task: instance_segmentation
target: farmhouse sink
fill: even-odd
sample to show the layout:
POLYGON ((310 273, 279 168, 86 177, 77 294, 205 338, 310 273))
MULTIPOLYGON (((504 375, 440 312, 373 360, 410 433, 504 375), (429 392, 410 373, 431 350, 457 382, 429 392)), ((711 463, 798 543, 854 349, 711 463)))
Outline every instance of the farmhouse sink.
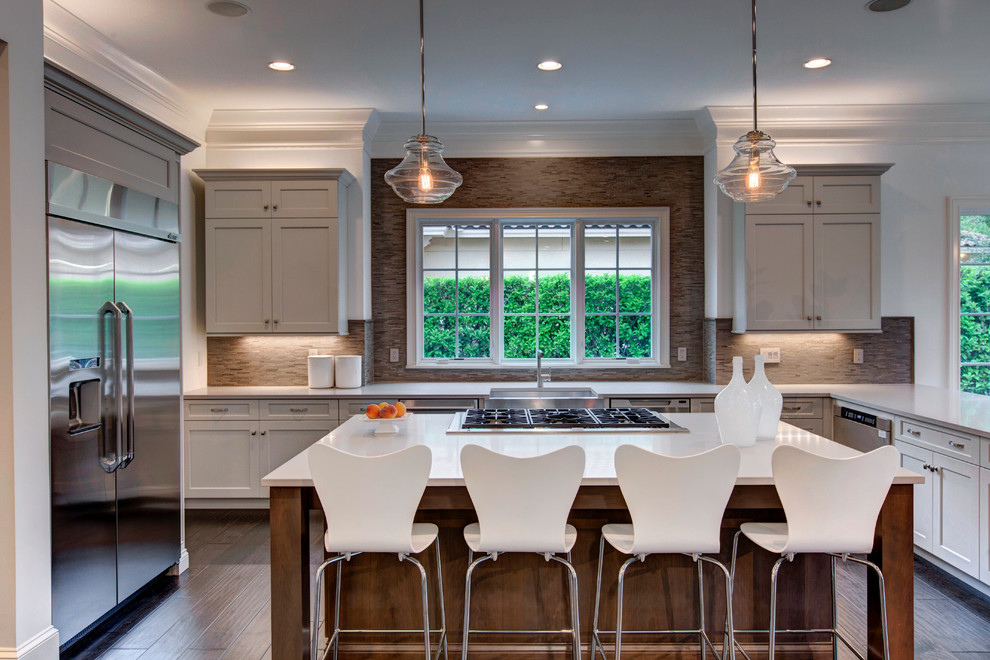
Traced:
POLYGON ((491 388, 488 399, 488 407, 493 408, 590 408, 599 407, 603 404, 597 392, 589 387, 561 387, 545 386, 541 388, 532 386, 528 387, 505 387, 491 388))

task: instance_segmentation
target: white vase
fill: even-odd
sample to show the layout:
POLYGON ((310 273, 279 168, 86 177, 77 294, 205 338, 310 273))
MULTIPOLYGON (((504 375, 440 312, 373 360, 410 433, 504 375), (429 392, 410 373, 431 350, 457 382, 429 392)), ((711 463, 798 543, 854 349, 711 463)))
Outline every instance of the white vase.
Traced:
POLYGON ((734 444, 740 446, 750 446, 755 445, 760 417, 760 399, 752 394, 743 376, 742 369, 742 357, 736 356, 732 359, 733 367, 733 374, 731 379, 715 398, 714 405, 717 424, 721 441, 726 444, 734 444))
POLYGON ((782 395, 770 382, 765 373, 765 359, 763 355, 754 356, 755 367, 754 376, 748 383, 748 387, 754 397, 758 398, 761 410, 757 433, 757 439, 764 440, 771 440, 776 437, 778 425, 780 420, 783 400, 782 395))

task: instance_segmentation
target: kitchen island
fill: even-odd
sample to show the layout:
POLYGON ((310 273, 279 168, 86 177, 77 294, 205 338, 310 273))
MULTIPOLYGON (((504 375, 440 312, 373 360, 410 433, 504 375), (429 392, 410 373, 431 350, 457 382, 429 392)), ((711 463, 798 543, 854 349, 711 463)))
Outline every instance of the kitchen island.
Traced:
MULTIPOLYGON (((416 519, 440 526, 448 636, 452 653, 458 652, 467 550, 461 534, 464 525, 476 521, 460 470, 459 451, 471 442, 517 457, 542 454, 573 443, 583 446, 587 455, 585 475, 568 521, 578 529, 578 541, 571 555, 579 576, 583 642, 587 647, 591 630, 598 538, 603 523, 629 521, 611 460, 618 444, 633 444, 667 455, 692 455, 720 444, 713 414, 670 414, 671 421, 687 429, 688 433, 573 431, 541 432, 447 433, 451 415, 416 415, 401 424, 397 435, 374 435, 377 424, 353 418, 320 440, 356 454, 388 453, 413 443, 427 444, 433 452, 433 468, 416 519)), ((308 658, 311 565, 309 559, 310 510, 319 507, 304 452, 266 476, 262 484, 271 488, 272 616, 272 660, 308 658)), ((563 626, 567 620, 564 575, 549 571, 537 555, 507 555, 478 575, 473 600, 473 619, 482 627, 512 629, 563 626)), ((872 559, 885 571, 891 658, 913 658, 913 593, 912 484, 923 482, 922 476, 900 469, 880 515, 872 559)), ((362 555, 345 567, 342 624, 350 628, 416 628, 420 613, 417 578, 391 557, 362 555)), ((696 568, 688 557, 653 557, 630 571, 626 597, 627 627, 688 628, 696 624, 697 600, 696 568)), ((793 444, 827 456, 851 456, 855 451, 782 422, 776 439, 743 449, 739 476, 723 520, 722 560, 727 562, 733 533, 743 521, 784 519, 773 485, 769 456, 776 444, 793 444)), ((800 557, 781 571, 778 624, 782 628, 827 627, 831 616, 828 563, 825 557, 800 557)), ((742 542, 735 586, 735 619, 737 628, 765 628, 768 616, 768 576, 773 557, 742 542)), ((472 657, 566 657, 569 638, 532 640, 520 635, 489 635, 472 642, 472 657), (540 641, 537 648, 520 645, 540 641)), ((363 657, 412 657, 422 653, 420 637, 368 636, 345 638, 341 655, 351 651, 363 657)), ((624 647, 631 657, 676 657, 697 652, 697 639, 636 639, 624 647)), ((725 613, 721 582, 713 573, 706 578, 705 605, 708 634, 717 639, 725 613)), ((878 586, 871 576, 868 588, 868 626, 871 658, 880 658, 878 586)), ((829 638, 783 638, 780 650, 831 658, 829 638)), ((614 582, 606 579, 601 618, 604 629, 614 620, 614 582)), ((749 648, 765 647, 765 637, 740 635, 740 643, 749 648)), ((605 563, 605 576, 616 574, 619 556, 611 552, 605 563)))

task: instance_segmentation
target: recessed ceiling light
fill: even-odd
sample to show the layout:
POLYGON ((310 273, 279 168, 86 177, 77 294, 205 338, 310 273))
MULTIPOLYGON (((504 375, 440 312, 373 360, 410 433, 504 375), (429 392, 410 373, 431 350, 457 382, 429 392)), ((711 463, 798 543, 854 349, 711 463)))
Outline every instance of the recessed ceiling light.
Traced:
POLYGON ((865 5, 867 9, 874 12, 884 12, 893 11, 902 8, 910 3, 912 0, 872 0, 865 5))
POLYGON ((240 17, 246 15, 251 9, 242 3, 231 0, 216 0, 206 5, 208 10, 221 16, 230 17, 240 17))
POLYGON ((539 103, 541 104, 537 104, 533 107, 537 110, 546 110, 550 107, 549 106, 548 104, 539 103))
POLYGON ((827 58, 814 58, 807 61, 803 64, 804 67, 810 69, 818 69, 826 67, 831 65, 832 61, 827 58))
POLYGON ((554 71, 558 70, 562 68, 562 64, 559 62, 551 60, 541 62, 537 65, 540 70, 547 71, 554 71))
POLYGON ((295 69, 295 65, 289 62, 285 61, 273 61, 268 64, 269 68, 278 71, 282 72, 291 71, 295 69))

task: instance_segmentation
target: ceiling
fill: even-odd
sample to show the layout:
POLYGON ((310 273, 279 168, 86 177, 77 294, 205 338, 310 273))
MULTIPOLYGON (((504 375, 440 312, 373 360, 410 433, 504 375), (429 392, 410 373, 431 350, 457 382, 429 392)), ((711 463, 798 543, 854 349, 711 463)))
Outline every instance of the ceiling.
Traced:
MULTIPOLYGON (((692 117, 705 106, 737 106, 751 103, 750 2, 739 0, 426 0, 427 121, 607 120, 692 117), (551 74, 537 71, 536 63, 547 58, 561 61, 565 68, 551 74), (539 102, 551 105, 546 112, 532 108, 539 102)), ((418 3, 414 0, 242 0, 252 11, 242 18, 224 18, 205 10, 206 0, 54 0, 128 54, 186 92, 203 109, 376 108, 384 121, 408 121, 419 117, 418 3), (292 73, 276 73, 265 66, 275 59, 288 59, 298 66, 292 73)), ((868 12, 864 0, 759 0, 759 88, 761 105, 990 103, 990 3, 986 0, 916 0, 902 10, 886 13, 868 12), (814 56, 828 56, 835 63, 824 70, 805 70, 801 63, 814 56)))

